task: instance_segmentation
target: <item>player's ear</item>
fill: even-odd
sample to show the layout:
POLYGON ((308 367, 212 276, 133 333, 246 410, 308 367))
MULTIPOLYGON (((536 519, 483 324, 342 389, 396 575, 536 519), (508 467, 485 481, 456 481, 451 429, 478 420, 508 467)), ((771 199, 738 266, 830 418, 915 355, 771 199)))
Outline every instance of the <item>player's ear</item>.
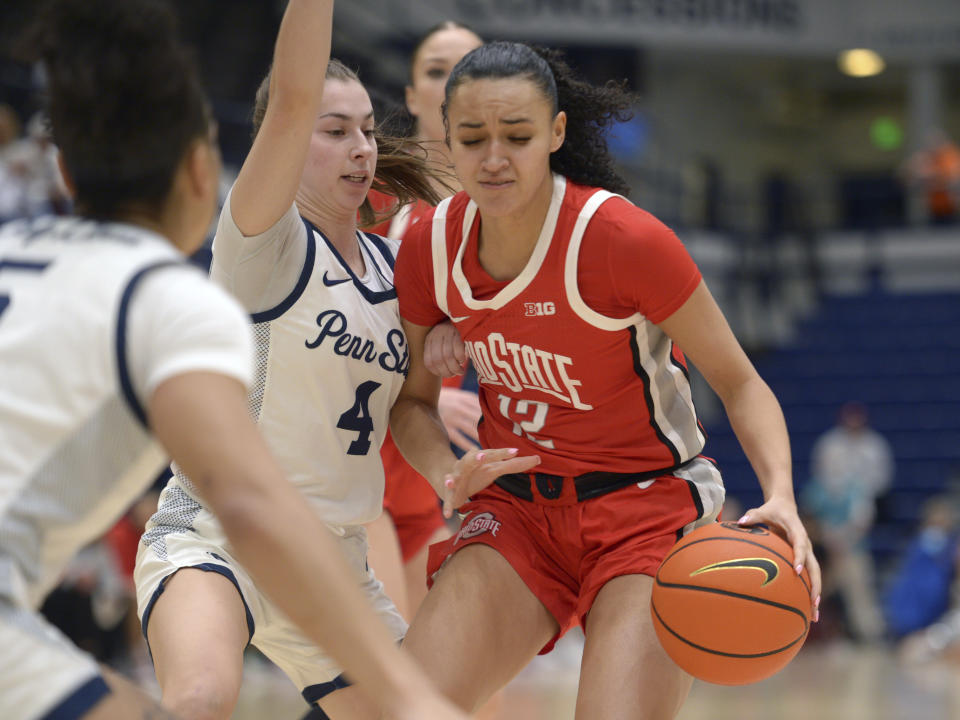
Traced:
POLYGON ((565 139, 565 132, 567 117, 564 111, 559 111, 553 120, 551 131, 550 153, 556 152, 562 146, 565 139))
POLYGON ((415 117, 419 117, 420 114, 418 100, 416 92, 412 85, 405 85, 405 102, 408 112, 415 117))
POLYGON ((186 153, 183 163, 183 171, 191 195, 201 200, 208 200, 211 193, 216 194, 218 187, 220 167, 220 161, 219 152, 215 144, 206 140, 198 139, 191 144, 186 153))

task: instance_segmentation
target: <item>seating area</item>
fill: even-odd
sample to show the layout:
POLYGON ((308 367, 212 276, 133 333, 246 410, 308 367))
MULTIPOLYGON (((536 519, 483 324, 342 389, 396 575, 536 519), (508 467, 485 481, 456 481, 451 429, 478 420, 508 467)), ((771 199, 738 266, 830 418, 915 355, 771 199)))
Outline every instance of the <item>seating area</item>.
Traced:
MULTIPOLYGON (((863 293, 825 296, 816 311, 798 324, 788 344, 753 357, 753 361, 782 404, 790 433, 794 463, 794 478, 798 493, 808 478, 811 448, 818 435, 833 425, 838 407, 847 400, 860 400, 870 409, 871 425, 888 438, 894 450, 897 474, 885 510, 872 534, 871 545, 881 571, 890 564, 914 530, 925 499, 960 482, 960 293, 952 291, 926 292, 890 292, 881 285, 863 293)), ((705 452, 720 463, 729 493, 748 507, 761 502, 759 485, 722 413, 707 429, 709 437, 705 452)))

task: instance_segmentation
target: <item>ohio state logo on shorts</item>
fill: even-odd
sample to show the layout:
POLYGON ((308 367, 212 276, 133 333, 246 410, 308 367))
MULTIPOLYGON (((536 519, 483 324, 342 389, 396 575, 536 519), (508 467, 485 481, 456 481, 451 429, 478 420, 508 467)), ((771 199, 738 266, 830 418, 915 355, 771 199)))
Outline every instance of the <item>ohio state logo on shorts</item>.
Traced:
POLYGON ((494 538, 502 525, 491 512, 482 512, 472 517, 466 522, 462 526, 454 543, 455 544, 461 540, 471 538, 487 532, 491 532, 494 538))

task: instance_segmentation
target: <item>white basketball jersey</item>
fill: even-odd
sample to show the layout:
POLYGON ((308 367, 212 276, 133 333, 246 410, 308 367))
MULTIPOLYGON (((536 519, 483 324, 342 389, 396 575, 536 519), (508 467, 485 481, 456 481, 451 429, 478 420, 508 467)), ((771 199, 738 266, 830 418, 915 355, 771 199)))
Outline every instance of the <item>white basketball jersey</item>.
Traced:
MULTIPOLYGON (((378 517, 382 508, 384 473, 379 452, 389 425, 389 414, 405 377, 409 361, 393 283, 393 264, 399 243, 373 234, 355 233, 367 272, 359 278, 317 228, 297 214, 295 206, 268 231, 251 239, 243 237, 233 222, 228 197, 214 244, 212 277, 236 294, 251 311, 255 340, 255 372, 250 394, 250 408, 267 442, 289 479, 310 499, 323 519, 332 527, 361 524, 378 517), (262 296, 264 281, 285 289, 283 294, 273 294, 273 306, 257 312, 255 298, 262 296), (234 282, 235 263, 252 272, 256 280, 238 284, 234 282), (282 263, 273 252, 296 252, 280 272, 272 263, 282 263)), ((173 481, 199 501, 189 479, 178 471, 173 481)))
POLYGON ((147 392, 169 376, 192 369, 219 370, 248 381, 250 366, 250 337, 241 308, 220 289, 212 285, 161 236, 129 225, 82 220, 44 218, 37 221, 12 223, 0 230, 0 596, 22 605, 37 607, 77 549, 100 536, 154 480, 168 459, 147 429, 144 405, 147 392), (208 317, 199 333, 189 317, 191 308, 208 317), (200 336, 190 348, 175 340, 200 336), (206 340, 208 321, 215 330, 216 340, 206 340), (174 346, 166 351, 155 348, 153 340, 174 346))
POLYGON ((252 315, 256 347, 256 366, 250 405, 271 447, 293 482, 315 502, 326 522, 337 525, 365 523, 380 515, 385 477, 379 452, 387 431, 390 411, 403 382, 408 364, 405 335, 402 330, 393 282, 393 263, 398 244, 375 235, 356 233, 367 270, 363 278, 357 277, 335 249, 315 227, 304 221, 307 231, 307 259, 295 290, 279 307, 252 315))

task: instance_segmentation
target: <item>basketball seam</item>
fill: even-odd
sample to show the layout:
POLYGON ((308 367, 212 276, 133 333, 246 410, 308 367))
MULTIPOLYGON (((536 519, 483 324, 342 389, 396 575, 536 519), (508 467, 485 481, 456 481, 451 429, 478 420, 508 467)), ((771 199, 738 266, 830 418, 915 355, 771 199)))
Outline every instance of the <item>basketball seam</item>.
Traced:
POLYGON ((664 582, 658 578, 654 580, 658 586, 666 588, 706 592, 756 602, 792 612, 804 619, 805 626, 808 622, 806 615, 800 610, 792 606, 774 601, 750 595, 739 593, 733 591, 696 585, 689 585, 685 584, 664 582))
MULTIPOLYGON (((711 649, 697 644, 680 635, 665 622, 657 610, 655 604, 651 601, 651 609, 654 615, 663 628, 680 641, 698 650, 712 654, 727 657, 741 659, 753 659, 772 656, 784 652, 798 643, 803 641, 808 632, 808 623, 804 617, 805 630, 800 636, 783 647, 773 650, 760 653, 734 653, 711 649)), ((796 612, 795 609, 787 607, 786 609, 796 612)), ((741 596, 750 599, 756 599, 748 596, 741 596)), ((689 589, 704 589, 702 588, 692 587, 689 589)))

